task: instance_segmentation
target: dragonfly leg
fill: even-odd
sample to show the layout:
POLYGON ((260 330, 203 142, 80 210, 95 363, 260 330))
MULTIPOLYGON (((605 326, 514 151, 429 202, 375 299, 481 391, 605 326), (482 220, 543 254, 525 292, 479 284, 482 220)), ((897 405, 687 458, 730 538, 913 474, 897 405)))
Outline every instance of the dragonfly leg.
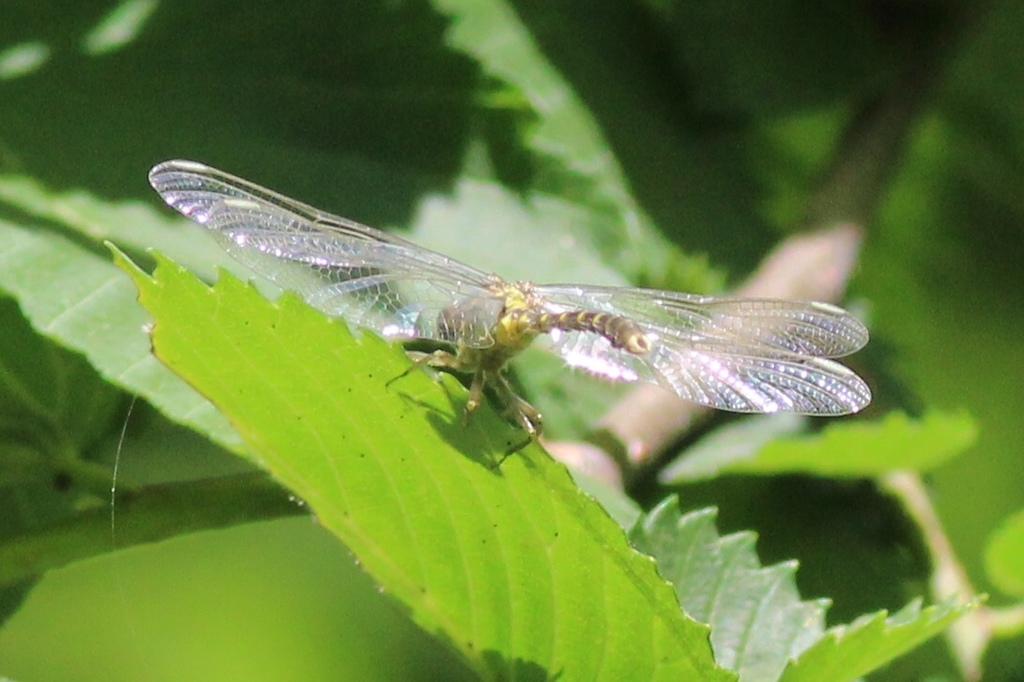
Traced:
POLYGON ((464 420, 467 424, 470 416, 470 415, 479 405, 483 399, 483 392, 486 378, 483 369, 478 369, 475 373, 470 388, 470 394, 465 407, 464 420))
POLYGON ((542 417, 539 411, 513 391, 506 378, 502 374, 497 374, 494 383, 502 403, 518 425, 528 434, 530 440, 536 440, 540 438, 542 427, 542 417))
POLYGON ((496 464, 496 468, 500 468, 505 459, 521 450, 533 442, 539 439, 542 426, 542 418, 538 410, 514 392, 504 376, 497 374, 493 383, 500 399, 506 411, 512 416, 514 420, 528 435, 525 439, 508 448, 496 464))
POLYGON ((452 369, 457 371, 461 368, 461 364, 456 355, 443 350, 437 350, 430 353, 418 351, 407 351, 407 355, 414 363, 407 367, 403 372, 386 382, 385 387, 390 387, 390 385, 424 366, 452 369))

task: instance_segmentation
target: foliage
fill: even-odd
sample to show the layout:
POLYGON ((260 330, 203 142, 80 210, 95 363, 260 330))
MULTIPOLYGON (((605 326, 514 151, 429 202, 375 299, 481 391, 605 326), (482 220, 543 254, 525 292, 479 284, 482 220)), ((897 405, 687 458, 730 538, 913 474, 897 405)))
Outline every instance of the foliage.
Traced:
POLYGON ((883 474, 894 469, 932 470, 973 445, 976 439, 976 425, 968 415, 932 412, 919 419, 910 419, 902 412, 891 412, 882 419, 869 422, 839 422, 827 425, 818 433, 811 435, 799 431, 806 426, 806 418, 789 415, 759 416, 718 429, 686 451, 684 455, 662 472, 662 481, 675 482, 703 478, 722 473, 759 473, 802 472, 835 477, 863 477, 883 474))
MULTIPOLYGON (((1015 58, 1024 11, 1014 3, 737 7, 658 0, 598 3, 435 0, 430 3, 160 3, 148 0, 52 9, 14 0, 0 26, 0 482, 0 675, 26 679, 465 679, 854 679, 957 678, 989 650, 984 615, 1009 646, 990 648, 986 679, 1020 678, 1021 557, 1018 406, 1022 403, 1019 258, 1023 61, 1015 58), (600 505, 536 444, 500 462, 520 435, 485 405, 463 425, 464 388, 453 378, 413 372, 399 350, 311 311, 287 295, 271 303, 218 268, 247 279, 202 233, 164 208, 144 183, 149 166, 167 158, 195 158, 512 278, 717 290, 744 277, 786 232, 810 220, 854 220, 869 232, 852 292, 875 337, 853 361, 875 388, 876 404, 862 416, 825 425, 776 417, 710 423, 621 490, 581 480, 600 505), (869 484, 894 468, 927 473, 935 494, 922 510, 869 484), (996 607, 979 606, 967 580, 955 601, 930 566, 941 558, 963 568, 996 607), (875 129, 863 123, 887 105, 900 112, 875 129)), ((559 438, 580 439, 619 392, 527 354, 514 371, 559 438)))

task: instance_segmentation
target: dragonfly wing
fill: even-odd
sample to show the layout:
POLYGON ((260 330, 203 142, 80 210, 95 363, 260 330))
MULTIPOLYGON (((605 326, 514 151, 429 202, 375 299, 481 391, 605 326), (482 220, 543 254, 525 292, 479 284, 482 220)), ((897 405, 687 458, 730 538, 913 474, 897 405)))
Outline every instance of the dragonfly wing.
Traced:
POLYGON ((749 413, 789 412, 813 415, 840 415, 854 413, 864 408, 871 400, 871 391, 862 379, 849 369, 832 359, 802 355, 778 350, 763 350, 753 353, 740 347, 707 340, 691 342, 649 333, 653 345, 648 353, 636 354, 613 346, 607 338, 590 332, 561 332, 557 330, 551 335, 550 348, 570 365, 607 379, 619 381, 642 381, 658 385, 686 399, 712 408, 749 413))
POLYGON ((831 304, 815 302, 699 296, 690 294, 637 288, 621 288, 566 285, 545 285, 536 288, 537 293, 557 306, 569 309, 595 309, 629 318, 646 330, 655 330, 663 336, 698 343, 707 340, 740 346, 750 351, 765 350, 783 351, 806 356, 840 358, 862 348, 868 342, 868 329, 848 312, 831 304))
POLYGON ((551 335, 551 348, 571 365, 612 380, 650 382, 663 387, 688 400, 719 409, 743 412, 789 412, 823 415, 839 415, 859 411, 871 401, 870 388, 854 372, 830 358, 843 356, 866 344, 868 332, 862 324, 845 311, 829 304, 768 300, 706 297, 655 290, 567 285, 536 286, 535 293, 546 301, 551 313, 588 309, 628 318, 647 336, 652 348, 641 355, 614 346, 610 340, 594 332, 555 330, 551 335))
POLYGON ((490 334, 501 308, 489 287, 493 281, 487 274, 458 261, 379 230, 319 210, 213 168, 190 161, 171 161, 158 165, 150 172, 150 183, 170 206, 210 230, 232 257, 284 289, 293 290, 313 306, 330 315, 344 317, 349 323, 374 330, 389 338, 421 338, 451 342, 455 334, 466 344, 483 348, 494 343, 490 334), (461 326, 457 331, 446 327, 444 312, 456 302, 476 300, 474 324, 461 326))
POLYGON ((691 400, 709 406, 733 411, 765 413, 786 412, 814 415, 842 415, 860 411, 871 401, 871 392, 866 383, 850 369, 832 359, 795 354, 784 351, 762 351, 751 353, 742 348, 701 343, 696 345, 668 340, 655 348, 646 366, 658 383, 691 400))

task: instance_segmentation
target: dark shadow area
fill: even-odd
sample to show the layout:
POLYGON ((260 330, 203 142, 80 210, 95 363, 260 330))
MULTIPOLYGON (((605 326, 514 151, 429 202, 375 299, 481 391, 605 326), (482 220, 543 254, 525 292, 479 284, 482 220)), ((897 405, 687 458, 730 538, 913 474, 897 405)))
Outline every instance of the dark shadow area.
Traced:
POLYGON ((826 596, 834 601, 827 613, 829 626, 852 621, 856 616, 883 608, 898 610, 921 591, 929 569, 918 531, 897 502, 880 492, 871 481, 838 481, 797 475, 775 477, 731 476, 675 489, 686 512, 712 505, 719 507, 718 527, 721 535, 756 528, 758 535, 756 550, 763 566, 796 558, 801 562, 795 577, 801 594, 806 600, 826 596))
POLYGON ((508 660, 500 652, 492 651, 483 651, 483 657, 492 670, 498 671, 495 679, 508 680, 515 680, 525 682, 543 682, 551 680, 559 680, 563 678, 560 673, 552 673, 539 664, 534 662, 521 659, 508 660))
POLYGON ((23 603, 37 583, 39 579, 35 578, 25 580, 0 588, 0 623, 4 623, 19 610, 23 603))
POLYGON ((810 6, 792 1, 763 5, 704 3, 560 2, 527 0, 514 6, 545 54, 596 118, 641 205, 667 235, 688 253, 709 253, 712 263, 726 264, 738 274, 752 269, 779 236, 765 220, 765 206, 780 188, 765 185, 765 176, 799 172, 791 168, 770 170, 757 151, 773 143, 764 135, 776 119, 844 106, 875 94, 923 51, 918 34, 929 30, 934 19, 927 11, 892 24, 896 3, 857 5, 826 3, 810 6))
MULTIPOLYGON (((481 437, 478 430, 470 428, 470 422, 485 418, 490 425, 494 420, 480 413, 480 409, 470 414, 466 413, 466 395, 455 397, 442 382, 438 382, 446 394, 455 417, 427 401, 422 400, 402 390, 400 385, 405 375, 400 375, 388 383, 388 390, 394 392, 416 409, 424 412, 429 423, 446 443, 472 461, 500 475, 500 463, 495 457, 493 450, 487 447, 489 441, 481 437)), ((436 372, 441 370, 416 368, 412 371, 436 372)), ((449 372, 447 373, 461 380, 461 375, 449 372)))
POLYGON ((620 2, 582 3, 551 3, 533 0, 516 4, 517 11, 545 53, 594 115, 641 204, 665 233, 688 253, 708 252, 713 262, 725 262, 743 270, 752 268, 776 238, 765 225, 752 222, 760 196, 744 152, 742 127, 726 122, 686 121, 687 90, 676 74, 667 43, 650 39, 658 33, 640 4, 620 2))
MULTIPOLYGON (((402 398, 426 411, 428 420, 445 441, 475 462, 499 474, 501 465, 507 458, 516 454, 531 444, 535 440, 522 430, 508 413, 513 407, 503 403, 499 392, 489 385, 484 385, 484 393, 488 407, 479 406, 475 412, 466 412, 467 395, 454 396, 441 381, 452 409, 457 416, 454 420, 434 406, 400 391, 402 398), (481 438, 479 431, 469 427, 482 420, 491 431, 490 438, 481 438), (481 445, 495 445, 494 440, 500 440, 497 444, 498 454, 481 445), (492 408, 497 418, 485 412, 492 408)), ((396 390, 407 375, 420 370, 437 377, 442 374, 450 376, 460 382, 468 391, 473 375, 441 367, 417 367, 413 365, 404 373, 387 381, 388 390, 396 390)), ((426 339, 415 339, 402 344, 407 351, 427 353, 442 349, 454 354, 456 349, 453 345, 426 339)))
MULTIPOLYGON (((515 456, 532 443, 533 439, 527 434, 516 427, 503 421, 500 417, 484 414, 485 407, 481 407, 471 413, 466 413, 464 399, 455 399, 449 396, 458 415, 454 420, 430 405, 403 394, 405 398, 419 407, 426 410, 427 418, 431 425, 448 444, 472 461, 486 468, 496 475, 502 476, 501 465, 510 457, 515 456), (481 436, 481 430, 492 429, 490 436, 481 436), (474 422, 483 422, 478 428, 471 428, 474 422)), ((496 411, 500 408, 490 400, 496 411)))
POLYGON ((114 51, 94 56, 83 51, 83 38, 115 5, 108 3, 54 4, 52 14, 61 21, 38 22, 48 14, 29 2, 6 3, 0 47, 38 40, 50 49, 51 59, 34 72, 0 84, 4 106, 0 110, 5 152, 0 157, 0 169, 25 171, 57 190, 84 187, 108 199, 153 198, 144 178, 152 164, 170 158, 196 158, 319 206, 346 206, 346 213, 372 224, 402 223, 415 200, 427 189, 442 189, 460 168, 477 75, 474 63, 443 45, 447 21, 424 4, 339 3, 319 0, 296 6, 268 1, 205 3, 189 0, 161 3, 134 41, 114 51))

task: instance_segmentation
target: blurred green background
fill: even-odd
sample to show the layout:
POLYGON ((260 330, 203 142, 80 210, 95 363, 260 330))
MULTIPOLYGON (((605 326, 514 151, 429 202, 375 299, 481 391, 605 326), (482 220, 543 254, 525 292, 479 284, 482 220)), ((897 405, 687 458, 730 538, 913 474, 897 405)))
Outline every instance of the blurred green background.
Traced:
MULTIPOLYGON (((930 489, 954 547, 975 585, 997 605, 1013 603, 986 578, 982 554, 990 531, 1024 503, 1020 416, 1024 400, 1024 282, 1019 265, 1024 254, 1024 4, 954 2, 700 3, 683 0, 347 2, 149 0, 65 3, 4 0, 0 22, 0 175, 31 180, 56 199, 40 214, 10 193, 0 203, 0 220, 69 238, 105 258, 99 239, 113 237, 142 258, 147 244, 120 209, 150 208, 138 217, 148 225, 166 213, 145 181, 149 167, 168 158, 194 158, 370 225, 408 229, 418 241, 505 276, 710 289, 739 282, 780 238, 800 225, 823 176, 842 153, 846 133, 877 103, 905 97, 905 120, 893 121, 892 159, 871 157, 855 168, 882 176, 878 194, 857 192, 847 217, 869 219, 861 261, 849 293, 870 319, 875 341, 860 364, 885 406, 965 408, 981 427, 976 447, 929 477, 930 489), (79 215, 65 212, 76 192, 88 197, 79 215)), ((185 536, 76 563, 3 593, 4 602, 21 605, 0 632, 0 674, 23 680, 446 679, 467 674, 446 647, 418 632, 329 536, 301 517, 185 536)), ((728 485, 715 491, 724 530, 758 529, 765 563, 797 556, 815 580, 806 596, 835 596, 837 613, 902 605, 892 594, 892 573, 864 564, 859 580, 875 588, 843 602, 842 577, 814 567, 815 549, 789 535, 835 533, 838 526, 809 520, 863 503, 855 493, 822 492, 822 504, 797 505, 772 484, 756 483, 758 499, 730 508, 728 485)), ((63 375, 84 458, 109 470, 129 402, 117 392, 89 394, 91 369, 32 333, 8 300, 0 329, 5 365, 48 385, 45 367, 80 367, 63 375)), ((206 477, 239 469, 234 460, 138 403, 119 460, 124 481, 138 483, 206 477)), ((56 480, 14 490, 21 477, 5 472, 4 537, 75 509, 56 480)), ((954 679, 940 641, 876 679, 954 679)), ((1024 679, 1024 648, 1019 640, 998 643, 987 660, 987 680, 1024 679)), ((18 419, 16 400, 4 394, 3 434, 52 430, 18 419)), ((868 546, 889 532, 860 518, 851 534, 868 546)), ((133 520, 128 510, 117 515, 110 546, 133 520)), ((15 461, 16 447, 6 445, 0 456, 15 461)), ((93 500, 104 503, 101 476, 93 500)))

